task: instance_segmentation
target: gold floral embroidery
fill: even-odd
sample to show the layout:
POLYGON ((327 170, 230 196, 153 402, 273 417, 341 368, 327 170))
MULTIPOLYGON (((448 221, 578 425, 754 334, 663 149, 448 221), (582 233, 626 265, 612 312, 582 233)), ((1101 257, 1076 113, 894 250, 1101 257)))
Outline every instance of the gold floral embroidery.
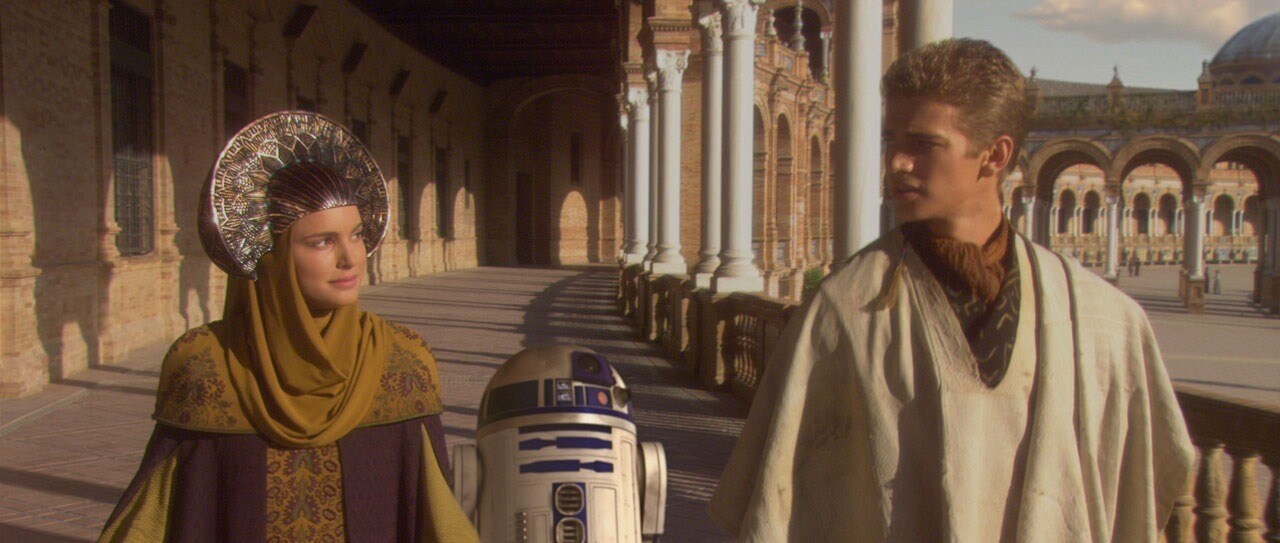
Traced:
POLYGON ((430 368, 434 366, 435 359, 422 337, 412 330, 400 325, 393 325, 400 337, 396 338, 388 363, 380 382, 380 389, 362 425, 381 424, 439 412, 441 408, 438 387, 430 368))
POLYGON ((267 447, 267 541, 272 543, 302 541, 328 543, 339 543, 345 541, 345 530, 342 473, 338 447, 336 443, 314 448, 291 449, 267 447))
POLYGON ((196 340, 213 333, 205 326, 191 330, 174 343, 167 356, 157 396, 156 420, 180 427, 204 430, 242 431, 251 429, 239 410, 234 393, 212 355, 210 346, 190 353, 196 340))

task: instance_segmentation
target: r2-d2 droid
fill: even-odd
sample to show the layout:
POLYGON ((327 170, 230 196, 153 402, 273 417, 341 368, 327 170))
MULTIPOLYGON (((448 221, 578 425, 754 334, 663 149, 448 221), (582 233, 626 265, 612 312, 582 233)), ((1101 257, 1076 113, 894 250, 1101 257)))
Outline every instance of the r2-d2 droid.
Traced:
POLYGON ((489 543, 625 543, 656 542, 663 532, 666 495, 665 449, 657 442, 638 443, 630 403, 630 394, 621 378, 604 357, 588 349, 571 346, 530 347, 511 358, 494 374, 485 391, 478 417, 477 443, 453 447, 453 492, 478 529, 482 541, 489 543))

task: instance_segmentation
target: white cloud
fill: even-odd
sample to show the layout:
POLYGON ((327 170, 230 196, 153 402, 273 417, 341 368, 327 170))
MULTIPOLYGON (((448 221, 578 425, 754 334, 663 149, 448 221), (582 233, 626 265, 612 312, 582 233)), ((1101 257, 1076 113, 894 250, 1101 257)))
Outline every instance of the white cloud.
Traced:
POLYGON ((1016 16, 1036 22, 1047 29, 1084 35, 1092 39, 1110 43, 1160 40, 1198 42, 1209 51, 1215 51, 1232 35, 1247 24, 1280 9, 1280 0, 1039 0, 1040 4, 1016 16))

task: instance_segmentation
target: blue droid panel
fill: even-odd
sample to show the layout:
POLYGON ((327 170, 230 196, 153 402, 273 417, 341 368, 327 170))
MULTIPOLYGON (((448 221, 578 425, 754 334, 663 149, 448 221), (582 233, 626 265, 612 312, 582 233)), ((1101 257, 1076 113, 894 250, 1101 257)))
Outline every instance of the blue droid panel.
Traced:
POLYGON ((557 483, 552 486, 553 518, 551 541, 558 543, 582 543, 588 541, 588 517, 586 493, 586 486, 582 483, 557 483))

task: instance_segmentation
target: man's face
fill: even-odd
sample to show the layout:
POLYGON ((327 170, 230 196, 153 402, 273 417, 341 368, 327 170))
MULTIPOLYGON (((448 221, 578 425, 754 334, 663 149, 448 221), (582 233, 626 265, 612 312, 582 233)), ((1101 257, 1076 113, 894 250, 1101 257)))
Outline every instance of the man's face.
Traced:
POLYGON ((978 211, 994 194, 995 179, 991 176, 981 180, 982 167, 988 156, 984 149, 971 154, 971 142, 960 129, 958 107, 924 98, 895 98, 888 101, 883 131, 885 142, 885 166, 888 195, 901 222, 957 218, 978 211))
POLYGON ((322 311, 355 304, 358 299, 358 290, 366 268, 367 254, 362 234, 363 226, 358 208, 354 206, 343 206, 309 214, 294 222, 291 228, 291 245, 299 287, 310 309, 314 311, 322 311))

